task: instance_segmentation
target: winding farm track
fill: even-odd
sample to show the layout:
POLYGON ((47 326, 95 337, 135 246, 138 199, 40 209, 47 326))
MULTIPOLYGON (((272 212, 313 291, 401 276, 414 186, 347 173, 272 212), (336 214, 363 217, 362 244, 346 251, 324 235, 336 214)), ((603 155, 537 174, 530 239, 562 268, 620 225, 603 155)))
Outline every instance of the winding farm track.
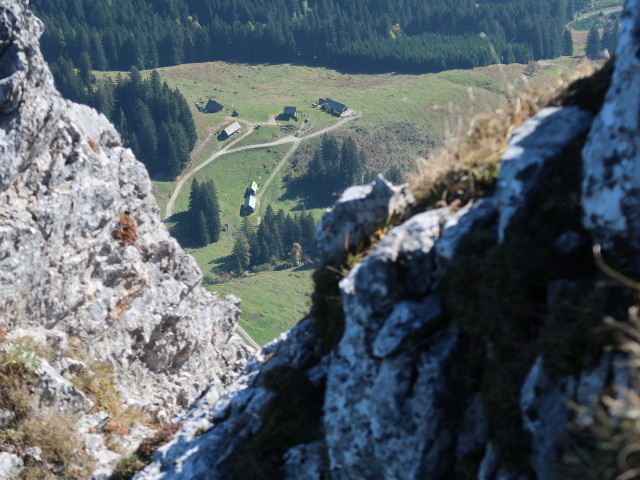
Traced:
POLYGON ((582 20, 589 17, 597 15, 601 13, 604 15, 607 15, 614 12, 621 11, 623 7, 620 5, 621 6, 616 6, 604 8, 605 9, 591 11, 587 13, 580 15, 576 18, 575 17, 574 21, 582 20))
POLYGON ((297 148, 301 141, 316 137, 328 132, 341 126, 350 121, 360 117, 361 113, 357 113, 349 117, 342 118, 337 122, 330 126, 310 134, 297 137, 290 135, 282 138, 273 142, 260 144, 241 146, 243 147, 230 148, 235 144, 252 133, 254 129, 249 129, 242 134, 237 138, 212 155, 202 163, 179 178, 175 188, 167 204, 164 217, 166 219, 172 215, 176 200, 181 190, 185 184, 192 176, 205 167, 217 158, 223 155, 250 149, 263 148, 289 143, 293 144, 291 149, 287 152, 260 189, 257 199, 260 200, 269 185, 275 176, 297 148))
MULTIPOLYGON (((230 148, 235 144, 252 133, 254 128, 249 128, 237 138, 213 154, 205 161, 179 178, 175 188, 167 204, 165 212, 165 219, 171 216, 175 203, 180 191, 187 181, 191 177, 210 163, 222 155, 250 149, 269 147, 288 143, 292 143, 292 146, 283 157, 262 186, 257 196, 258 202, 275 176, 298 147, 301 141, 318 136, 341 126, 348 122, 362 116, 359 112, 349 117, 342 118, 334 124, 330 126, 302 137, 287 136, 273 142, 262 144, 249 145, 241 147, 230 148)), ((257 351, 261 348, 245 330, 237 323, 233 329, 239 337, 257 351)), ((250 126, 252 125, 248 122, 242 122, 250 126)))

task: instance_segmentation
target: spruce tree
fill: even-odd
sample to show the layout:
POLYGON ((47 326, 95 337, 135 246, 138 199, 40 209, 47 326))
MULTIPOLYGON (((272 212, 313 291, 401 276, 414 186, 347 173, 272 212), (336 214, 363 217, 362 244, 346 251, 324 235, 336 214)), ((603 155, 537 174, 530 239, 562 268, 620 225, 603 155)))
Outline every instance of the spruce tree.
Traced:
POLYGON ((563 55, 568 56, 573 56, 574 53, 572 36, 570 31, 566 28, 563 34, 563 55))
POLYGON ((248 217, 243 217, 242 225, 241 227, 241 231, 250 244, 252 242, 251 241, 255 235, 255 233, 251 226, 250 221, 248 217))
POLYGON ((196 223, 196 244, 201 247, 208 245, 211 241, 208 230, 207 226, 207 222, 203 211, 201 209, 198 213, 196 223))
POLYGON ((342 187, 343 189, 353 185, 363 183, 364 177, 365 164, 362 152, 358 150, 356 143, 352 138, 346 138, 342 144, 340 160, 340 175, 342 179, 342 187))
POLYGON ((311 213, 309 213, 300 215, 301 238, 300 241, 303 253, 307 258, 311 259, 315 258, 316 254, 315 238, 316 236, 316 222, 311 213))
POLYGON ((217 242, 220 237, 221 228, 220 215, 220 209, 217 195, 217 191, 213 180, 209 180, 203 187, 202 199, 202 203, 201 207, 206 219, 207 228, 209 233, 211 242, 217 242))
POLYGON ((197 207, 200 201, 200 186, 196 178, 194 178, 191 185, 191 189, 189 197, 189 205, 188 209, 191 214, 195 217, 197 212, 197 207))
POLYGON ((589 30, 586 41, 585 51, 586 55, 590 58, 598 58, 601 54, 601 41, 600 34, 595 25, 589 30))
POLYGON ((233 251, 232 249, 231 263, 232 269, 239 274, 244 272, 249 267, 251 258, 250 251, 250 247, 246 237, 241 230, 235 236, 233 251))

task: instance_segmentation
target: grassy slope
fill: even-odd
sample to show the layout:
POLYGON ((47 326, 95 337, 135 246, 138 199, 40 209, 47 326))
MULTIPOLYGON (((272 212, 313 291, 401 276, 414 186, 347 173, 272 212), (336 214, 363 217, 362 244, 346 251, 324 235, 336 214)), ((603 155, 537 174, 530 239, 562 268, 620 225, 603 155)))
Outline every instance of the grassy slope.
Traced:
POLYGON ((225 295, 234 294, 242 299, 242 313, 240 324, 258 344, 264 344, 270 341, 278 335, 288 330, 308 312, 312 269, 286 269, 288 270, 264 272, 228 282, 211 286, 211 288, 225 295))
MULTIPOLYGON (((384 171, 385 159, 391 156, 403 157, 404 161, 413 164, 415 156, 425 154, 421 147, 407 146, 404 138, 384 134, 393 126, 395 132, 405 129, 404 125, 415 127, 418 135, 427 132, 442 143, 446 137, 460 135, 458 118, 467 118, 476 113, 498 107, 504 100, 508 85, 519 87, 523 65, 482 67, 469 71, 457 70, 425 75, 367 75, 345 74, 329 69, 289 65, 244 65, 211 62, 158 69, 164 81, 180 89, 192 108, 198 131, 200 145, 207 136, 209 140, 192 158, 192 165, 198 165, 220 147, 214 133, 230 123, 225 117, 231 113, 203 114, 195 108, 195 101, 205 102, 208 95, 240 113, 241 118, 253 122, 266 122, 270 115, 279 113, 285 105, 296 105, 309 119, 311 131, 332 124, 335 119, 310 106, 320 96, 330 96, 363 113, 362 117, 347 130, 363 141, 378 159, 374 164, 384 171)), ((262 345, 294 324, 308 308, 308 296, 311 289, 310 271, 289 270, 262 273, 209 287, 224 294, 233 293, 243 299, 242 326, 262 345)), ((251 180, 264 181, 273 167, 291 146, 284 145, 267 149, 245 151, 220 157, 196 175, 199 181, 214 180, 218 189, 222 211, 222 222, 229 225, 219 242, 200 249, 189 249, 206 275, 223 262, 232 249, 233 235, 241 221, 238 213, 245 187, 251 180)), ((286 165, 274 179, 261 203, 262 210, 267 205, 290 212, 296 212, 302 205, 297 198, 282 198, 286 191, 282 179, 289 171, 286 165)), ((236 146, 256 144, 274 140, 286 134, 278 127, 264 126, 236 146)), ((556 65, 541 66, 537 79, 553 78, 576 61, 566 58, 553 60, 556 65)), ((175 215, 169 222, 170 228, 188 206, 189 188, 184 188, 176 202, 175 215)), ((176 182, 155 182, 162 194, 170 194, 176 182)), ((290 162, 304 162, 305 142, 290 162)), ((315 205, 314 216, 319 218, 325 205, 315 205)), ((156 195, 162 208, 166 203, 165 195, 156 195)), ((300 122, 278 122, 284 124, 300 125, 300 122)))

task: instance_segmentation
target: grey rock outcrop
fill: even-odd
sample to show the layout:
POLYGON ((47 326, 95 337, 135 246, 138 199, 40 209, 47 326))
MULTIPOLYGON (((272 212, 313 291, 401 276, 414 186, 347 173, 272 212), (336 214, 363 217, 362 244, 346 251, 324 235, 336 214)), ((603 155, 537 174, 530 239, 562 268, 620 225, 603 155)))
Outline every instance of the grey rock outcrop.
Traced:
MULTIPOLYGON (((602 354, 602 336, 590 336, 608 312, 590 247, 608 229, 583 220, 597 186, 590 180, 591 193, 581 188, 583 178, 593 176, 588 157, 610 131, 597 131, 592 112, 575 105, 544 109, 513 133, 493 194, 457 210, 448 207, 424 212, 411 212, 409 196, 389 186, 384 196, 375 193, 384 181, 348 190, 332 212, 326 213, 318 229, 319 248, 330 265, 348 249, 371 237, 391 211, 405 222, 391 229, 339 283, 343 318, 308 318, 257 354, 233 388, 233 393, 215 404, 196 402, 184 417, 185 425, 175 440, 159 450, 150 466, 135 478, 139 480, 164 479, 258 477, 268 470, 289 479, 432 479, 475 478, 486 480, 555 480, 563 467, 572 468, 568 478, 587 478, 575 463, 563 464, 573 453, 571 448, 596 420, 588 408, 621 378, 618 353, 602 354), (309 410, 291 410, 285 420, 276 416, 281 386, 301 374, 322 395, 322 407, 310 421, 309 410), (316 326, 320 322, 345 322, 338 344, 328 344, 316 326), (295 415, 308 425, 306 436, 293 438, 273 425, 276 417, 295 430, 295 415), (280 449, 262 455, 265 437, 280 449), (578 411, 568 407, 572 404, 585 407, 578 411), (289 378, 279 368, 287 365, 289 378), (279 383, 270 380, 277 372, 279 383)), ((306 393, 288 392, 291 406, 314 402, 306 393)), ((631 26, 622 33, 640 49, 640 39, 630 39, 631 26)), ((640 139, 640 128, 633 129, 633 143, 640 139)), ((620 301, 634 303, 629 293, 620 301)))
POLYGON ((41 327, 70 337, 92 360, 112 363, 121 395, 139 407, 177 412, 193 401, 214 375, 221 379, 221 393, 243 367, 248 351, 232 331, 239 312, 239 301, 232 297, 220 299, 200 287, 201 274, 194 260, 183 252, 161 223, 146 170, 121 143, 118 134, 105 118, 91 109, 61 99, 37 46, 43 25, 26 9, 26 2, 5 0, 0 3, 1 36, 0 129, 0 319, 7 330, 41 327))
MULTIPOLYGON (((202 274, 192 258, 186 255, 161 222, 146 169, 121 142, 118 134, 104 116, 89 108, 64 100, 54 87, 53 80, 41 54, 38 41, 44 27, 27 9, 27 0, 0 0, 0 343, 33 346, 47 358, 39 355, 37 380, 29 388, 35 415, 73 415, 77 420, 80 441, 97 462, 98 474, 105 476, 119 456, 104 446, 104 435, 95 417, 108 418, 104 412, 91 413, 97 405, 68 381, 79 375, 92 375, 93 365, 110 364, 123 410, 130 406, 165 421, 188 406, 208 385, 219 398, 243 368, 251 352, 233 332, 239 309, 239 299, 232 296, 222 299, 200 286, 202 274)), ((124 448, 134 448, 149 430, 141 427, 122 438, 124 448)), ((16 469, 23 452, 2 453, 4 470, 16 469)), ((10 426, 15 419, 10 411, 2 411, 2 423, 10 426)))
POLYGON ((385 180, 382 176, 378 175, 374 181, 368 185, 350 187, 343 193, 333 209, 326 212, 318 225, 316 240, 317 248, 321 257, 324 262, 329 262, 341 257, 349 249, 356 249, 370 240, 369 238, 375 230, 390 225, 392 220, 401 220, 411 205, 416 201, 406 185, 395 186, 385 180))
MULTIPOLYGON (((349 249, 372 243, 363 260, 339 281, 341 314, 330 318, 308 318, 253 356, 225 396, 225 385, 243 364, 244 352, 231 338, 237 299, 218 300, 200 289, 198 269, 163 229, 150 196, 148 179, 109 125, 92 111, 60 100, 33 42, 40 28, 21 3, 0 0, 0 9, 7 28, 0 31, 7 74, 0 82, 0 153, 9 160, 0 167, 0 313, 9 330, 43 328, 63 332, 51 365, 83 371, 65 352, 65 342, 82 344, 95 359, 114 362, 121 391, 134 402, 176 410, 196 399, 181 417, 184 426, 135 479, 209 479, 282 477, 290 479, 410 479, 555 480, 561 467, 571 468, 568 478, 588 478, 586 467, 564 460, 596 420, 588 405, 618 383, 632 385, 633 373, 619 362, 621 353, 602 353, 606 335, 591 335, 605 316, 623 315, 636 299, 622 288, 609 288, 592 261, 591 244, 637 249, 637 150, 640 134, 635 103, 624 104, 623 91, 636 85, 640 22, 638 0, 626 2, 617 69, 605 102, 596 117, 576 106, 543 110, 513 134, 494 193, 465 207, 414 212, 408 187, 393 187, 379 177, 372 185, 350 189, 320 223, 317 240, 325 262, 335 262, 349 249), (320 322, 331 323, 342 333, 334 345, 321 334, 320 322), (376 240, 389 218, 408 219, 376 240), (567 408, 571 404, 584 406, 583 412, 567 408)), ((100 450, 97 437, 86 436, 84 444, 109 465, 109 453, 100 450)))
POLYGON ((616 51, 616 65, 604 105, 592 126, 589 141, 584 151, 584 165, 585 173, 582 187, 584 199, 584 225, 592 231, 596 241, 609 248, 617 238, 625 244, 636 249, 640 248, 640 172, 637 167, 640 157, 640 139, 638 135, 640 120, 637 113, 640 109, 640 97, 638 90, 640 83, 640 59, 638 55, 639 44, 636 31, 640 26, 640 6, 637 0, 628 0, 624 10, 620 28, 620 38, 616 51))
POLYGON ((16 455, 6 452, 0 452, 0 479, 5 480, 11 480, 17 478, 21 471, 23 466, 23 462, 21 458, 16 455))

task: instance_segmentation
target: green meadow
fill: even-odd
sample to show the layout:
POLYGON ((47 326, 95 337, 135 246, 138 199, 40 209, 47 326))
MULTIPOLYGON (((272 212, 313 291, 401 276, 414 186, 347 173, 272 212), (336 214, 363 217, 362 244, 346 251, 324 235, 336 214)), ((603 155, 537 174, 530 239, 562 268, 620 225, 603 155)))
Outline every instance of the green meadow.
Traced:
MULTIPOLYGON (((521 89, 526 85, 552 81, 574 66, 578 59, 565 57, 538 65, 534 74, 523 81, 524 65, 501 65, 420 75, 376 74, 349 74, 326 68, 294 65, 253 65, 216 62, 183 65, 158 69, 163 80, 183 93, 192 109, 199 137, 188 170, 201 164, 236 138, 219 142, 217 134, 235 119, 229 116, 234 109, 245 122, 242 130, 253 129, 248 136, 234 143, 232 148, 269 143, 295 132, 304 119, 308 119, 307 132, 311 133, 336 123, 337 119, 312 106, 321 97, 330 97, 361 113, 360 119, 332 132, 339 136, 347 132, 367 144, 368 151, 402 157, 407 164, 413 163, 420 152, 406 131, 412 130, 414 136, 429 135, 436 147, 452 136, 463 134, 459 126, 475 114, 499 107, 512 92, 521 89), (200 112, 195 103, 205 104, 210 97, 225 105, 226 111, 211 114, 200 112), (296 106, 301 113, 298 121, 284 121, 278 116, 286 105, 296 106), (387 144, 386 151, 378 148, 387 144)), ((209 288, 226 295, 232 293, 242 298, 241 326, 260 344, 264 344, 292 326, 308 310, 311 287, 311 270, 294 270, 266 271, 235 279, 220 274, 232 250, 234 234, 241 224, 240 209, 246 187, 254 180, 262 188, 264 182, 293 144, 245 150, 220 156, 194 175, 199 182, 214 181, 218 191, 223 229, 219 242, 200 248, 187 248, 203 270, 209 288)), ((255 227, 267 205, 293 214, 309 208, 317 220, 332 201, 305 205, 305 200, 288 193, 285 177, 292 173, 292 164, 303 167, 317 139, 305 142, 303 134, 300 148, 276 175, 262 196, 258 210, 249 218, 255 227)), ((187 211, 191 180, 188 180, 178 196, 173 213, 166 223, 180 241, 181 233, 189 230, 187 211)), ((176 182, 154 182, 154 191, 160 208, 164 209, 176 182)), ((384 159, 371 162, 374 167, 386 164, 384 159)))

